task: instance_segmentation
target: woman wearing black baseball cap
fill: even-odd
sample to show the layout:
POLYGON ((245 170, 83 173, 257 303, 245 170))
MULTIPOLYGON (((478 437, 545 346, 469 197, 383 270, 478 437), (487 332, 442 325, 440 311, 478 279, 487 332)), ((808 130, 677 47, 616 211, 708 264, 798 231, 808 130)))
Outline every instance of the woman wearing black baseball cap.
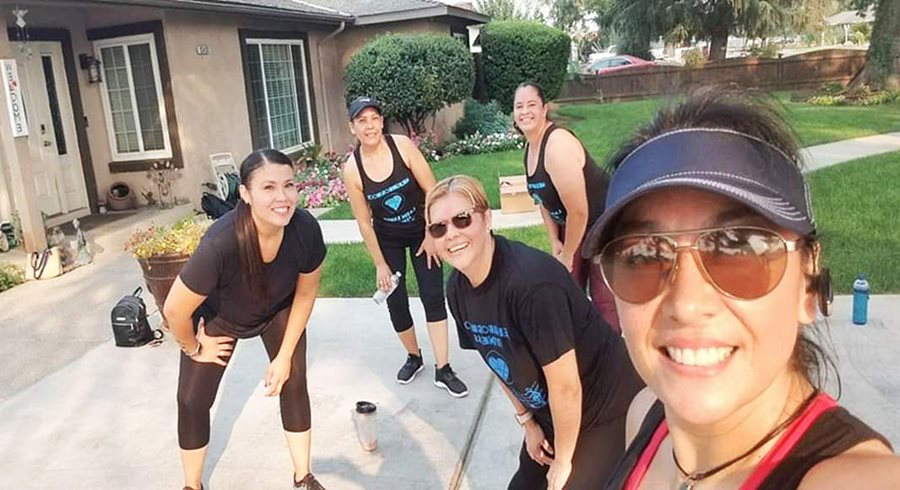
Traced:
POLYGON ((604 213, 587 235, 582 254, 600 263, 604 278, 614 294, 628 353, 648 388, 633 401, 629 414, 629 448, 607 487, 620 488, 852 488, 864 474, 866 488, 897 488, 900 483, 900 459, 892 456, 889 442, 822 392, 827 356, 808 336, 819 314, 828 314, 831 298, 829 273, 820 263, 821 251, 796 141, 776 110, 761 102, 735 93, 707 91, 659 113, 652 123, 639 130, 612 159, 614 170, 604 213))
POLYGON ((423 212, 425 194, 436 182, 430 167, 414 142, 404 135, 385 134, 381 103, 372 97, 358 97, 348 105, 349 127, 359 143, 343 167, 344 177, 352 210, 367 249, 375 265, 377 288, 386 291, 390 289, 394 273, 400 272, 399 284, 387 300, 391 322, 407 352, 407 359, 397 374, 397 381, 402 384, 410 383, 424 367, 409 308, 406 280, 406 253, 410 255, 424 309, 435 360, 435 386, 446 389, 453 398, 467 396, 467 387, 455 374, 448 362, 448 326, 441 265, 434 253, 431 239, 426 236, 423 212))

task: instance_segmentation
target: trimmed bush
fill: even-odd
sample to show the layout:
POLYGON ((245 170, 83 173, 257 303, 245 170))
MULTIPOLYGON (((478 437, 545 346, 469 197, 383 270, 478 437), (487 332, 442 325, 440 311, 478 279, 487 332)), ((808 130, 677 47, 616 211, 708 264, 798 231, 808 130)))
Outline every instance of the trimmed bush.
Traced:
POLYGON ((485 81, 490 99, 497 101, 504 112, 511 112, 513 103, 515 89, 521 82, 530 81, 540 84, 549 100, 559 96, 565 77, 570 51, 571 41, 568 35, 562 31, 537 22, 523 21, 499 21, 486 24, 481 32, 484 71, 485 81))
POLYGON ((683 52, 682 58, 686 67, 691 68, 700 68, 704 66, 706 62, 706 58, 702 52, 699 48, 694 48, 683 52))
POLYGON ((465 104, 463 117, 457 121, 453 129, 453 133, 457 138, 461 140, 477 132, 483 134, 506 133, 511 126, 512 122, 510 117, 502 112, 496 102, 492 102, 488 104, 482 104, 472 99, 468 99, 465 104))
POLYGON ((344 74, 347 103, 360 95, 375 97, 383 104, 384 116, 395 120, 403 126, 409 136, 423 132, 426 118, 433 117, 436 112, 448 105, 465 100, 472 92, 474 84, 474 61, 465 44, 447 35, 439 34, 397 34, 378 37, 367 44, 351 58, 344 74))

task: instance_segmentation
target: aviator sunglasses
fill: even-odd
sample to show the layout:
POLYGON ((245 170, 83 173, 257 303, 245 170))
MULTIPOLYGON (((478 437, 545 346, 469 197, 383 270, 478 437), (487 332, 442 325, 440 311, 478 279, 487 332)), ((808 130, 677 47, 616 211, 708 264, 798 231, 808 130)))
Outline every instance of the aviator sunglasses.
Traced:
POLYGON ((626 302, 640 304, 656 299, 673 279, 677 268, 677 254, 682 249, 690 250, 703 275, 718 291, 727 296, 745 300, 757 299, 771 292, 782 280, 787 264, 787 253, 798 249, 798 241, 789 241, 775 231, 759 227, 739 226, 670 233, 657 233, 629 235, 617 238, 608 243, 594 260, 600 261, 603 278, 614 294, 626 302), (674 237, 686 234, 696 234, 692 244, 678 245, 674 237))
POLYGON ((475 208, 471 208, 460 212, 448 220, 432 223, 427 227, 428 231, 433 238, 441 238, 448 232, 448 221, 452 223, 455 228, 460 229, 464 229, 471 225, 472 219, 472 213, 475 212, 475 208))

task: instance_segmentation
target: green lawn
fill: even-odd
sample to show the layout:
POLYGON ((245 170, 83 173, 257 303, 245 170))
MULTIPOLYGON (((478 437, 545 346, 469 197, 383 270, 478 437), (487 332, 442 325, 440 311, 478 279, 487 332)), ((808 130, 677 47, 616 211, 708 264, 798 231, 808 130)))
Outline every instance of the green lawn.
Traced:
POLYGON ((860 271, 866 273, 873 293, 900 293, 900 221, 896 218, 900 205, 900 192, 896 191, 896 183, 900 181, 900 151, 838 165, 809 174, 815 217, 820 228, 826 266, 831 267, 836 293, 851 293, 853 280, 860 271))
MULTIPOLYGON (((780 93, 778 97, 784 106, 788 118, 805 146, 900 130, 900 104, 865 107, 823 107, 790 101, 787 95, 780 93)), ((651 100, 601 104, 575 104, 561 106, 554 117, 560 120, 580 137, 593 157, 601 164, 630 133, 641 124, 650 120, 663 100, 651 100)), ((492 208, 499 208, 498 177, 523 173, 522 159, 523 151, 515 151, 478 155, 463 155, 448 158, 432 166, 438 179, 456 174, 466 174, 474 176, 484 183, 492 208)), ((352 212, 345 202, 318 219, 352 219, 352 212)))
MULTIPOLYGON (((825 263, 832 271, 836 292, 844 294, 851 292, 853 279, 859 271, 867 273, 873 293, 900 293, 900 223, 895 216, 900 207, 900 192, 891 192, 892 183, 900 182, 900 151, 839 165, 814 172, 809 175, 815 215, 818 223, 825 253, 825 263)), ((320 295, 324 297, 366 297, 374 292, 374 268, 362 243, 347 245, 330 245, 323 272, 320 295)), ((545 250, 550 249, 543 226, 532 227, 502 230, 497 233, 545 250)), ((409 281, 412 294, 417 295, 415 281, 409 281)), ((450 268, 445 265, 444 272, 446 278, 450 268)))

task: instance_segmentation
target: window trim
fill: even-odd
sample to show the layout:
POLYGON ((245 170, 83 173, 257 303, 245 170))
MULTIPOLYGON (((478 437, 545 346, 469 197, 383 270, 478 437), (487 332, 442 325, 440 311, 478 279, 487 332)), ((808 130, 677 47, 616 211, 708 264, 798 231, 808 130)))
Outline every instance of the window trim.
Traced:
POLYGON ((151 65, 153 70, 157 100, 157 105, 163 137, 164 149, 158 150, 120 153, 116 143, 115 130, 105 75, 100 84, 101 97, 106 123, 108 140, 110 147, 110 152, 113 162, 125 162, 143 160, 173 158, 173 152, 167 123, 168 119, 162 85, 163 81, 156 50, 157 45, 154 33, 146 33, 102 39, 93 41, 94 55, 97 60, 102 59, 101 50, 105 48, 116 47, 122 47, 126 62, 125 64, 129 79, 129 88, 133 111, 134 120, 140 147, 144 147, 143 138, 139 118, 139 113, 134 86, 134 80, 128 50, 128 46, 147 44, 150 48, 151 65))
POLYGON ((255 122, 256 114, 253 102, 248 50, 252 47, 248 41, 258 42, 262 41, 274 44, 297 44, 301 46, 302 69, 306 92, 310 140, 302 141, 299 145, 281 150, 290 157, 295 157, 306 147, 319 141, 319 129, 317 123, 317 113, 315 99, 315 88, 313 84, 310 43, 308 36, 305 32, 263 31, 248 29, 238 29, 242 65, 244 73, 246 99, 251 142, 251 146, 255 145, 258 135, 255 122))

